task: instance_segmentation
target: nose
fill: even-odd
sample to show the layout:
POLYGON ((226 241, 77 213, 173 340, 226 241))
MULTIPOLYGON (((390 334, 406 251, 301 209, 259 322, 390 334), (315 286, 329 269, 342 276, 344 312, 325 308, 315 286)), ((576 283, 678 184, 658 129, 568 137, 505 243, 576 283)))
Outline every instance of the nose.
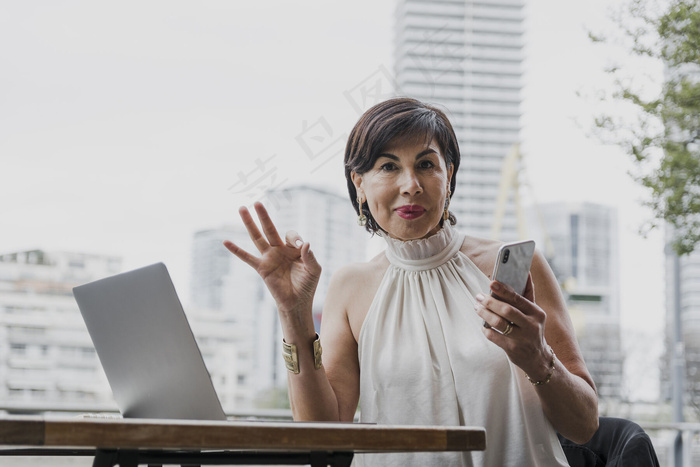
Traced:
POLYGON ((422 193, 423 191, 421 183, 417 173, 413 170, 405 170, 402 175, 401 182, 401 190, 402 194, 413 196, 422 193))

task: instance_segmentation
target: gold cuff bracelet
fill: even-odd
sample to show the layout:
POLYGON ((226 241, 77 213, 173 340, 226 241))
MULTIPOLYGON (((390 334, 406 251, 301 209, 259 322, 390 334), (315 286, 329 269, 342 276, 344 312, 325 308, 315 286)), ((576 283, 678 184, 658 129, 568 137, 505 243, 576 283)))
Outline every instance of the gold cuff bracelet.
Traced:
MULTIPOLYGON (((288 344, 283 340, 282 351, 286 369, 295 374, 299 374, 300 370, 299 366, 299 362, 297 349, 297 345, 293 344, 288 344)), ((322 349, 318 333, 315 334, 316 338, 313 343, 314 368, 318 370, 321 368, 322 362, 322 349)))

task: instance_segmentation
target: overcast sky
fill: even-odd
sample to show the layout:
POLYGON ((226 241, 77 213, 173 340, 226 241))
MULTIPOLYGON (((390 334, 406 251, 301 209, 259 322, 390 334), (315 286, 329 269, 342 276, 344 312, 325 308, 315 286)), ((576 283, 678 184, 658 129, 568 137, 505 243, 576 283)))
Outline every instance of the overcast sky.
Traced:
MULTIPOLYGON (((168 266, 181 296, 188 298, 190 240, 194 231, 238 221, 237 207, 252 202, 257 192, 245 186, 263 168, 279 187, 311 182, 345 193, 341 157, 311 157, 304 131, 315 126, 340 141, 357 119, 358 85, 392 71, 394 1, 160 1, 138 2, 46 1, 20 2, 1 0, 0 9, 0 253, 36 248, 115 254, 124 258, 125 269, 162 261, 168 266)), ((523 141, 528 175, 536 201, 590 201, 617 206, 620 221, 621 309, 625 333, 655 332, 652 352, 658 352, 664 319, 662 238, 657 234, 644 241, 636 231, 649 214, 638 206, 643 194, 629 178, 630 159, 615 148, 603 146, 587 136, 593 105, 575 94, 595 87, 610 56, 589 43, 585 31, 599 27, 607 16, 605 1, 533 0, 528 7, 528 36, 523 141)))

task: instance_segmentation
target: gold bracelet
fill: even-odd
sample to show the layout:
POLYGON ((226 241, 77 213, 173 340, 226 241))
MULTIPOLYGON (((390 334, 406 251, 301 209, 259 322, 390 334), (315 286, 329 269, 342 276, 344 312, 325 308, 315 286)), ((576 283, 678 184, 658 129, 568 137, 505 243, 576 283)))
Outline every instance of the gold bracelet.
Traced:
MULTIPOLYGON (((300 371, 297 348, 296 344, 288 344, 283 340, 282 351, 286 369, 295 374, 299 374, 300 371)), ((314 368, 318 370, 322 365, 322 349, 318 333, 316 333, 313 345, 314 368)))
POLYGON ((525 375, 528 380, 533 386, 537 386, 542 385, 549 383, 553 375, 555 368, 555 364, 556 356, 551 347, 552 346, 548 346, 549 351, 552 353, 552 359, 550 363, 550 370, 545 379, 541 381, 535 381, 530 378, 526 373, 525 375))

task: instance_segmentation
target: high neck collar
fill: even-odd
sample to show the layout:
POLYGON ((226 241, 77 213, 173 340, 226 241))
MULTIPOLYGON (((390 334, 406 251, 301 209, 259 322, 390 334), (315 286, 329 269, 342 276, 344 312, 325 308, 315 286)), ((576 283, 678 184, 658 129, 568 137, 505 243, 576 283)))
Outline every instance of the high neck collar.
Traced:
POLYGON ((391 264, 412 270, 428 269, 439 266, 451 258, 461 247, 463 236, 451 226, 449 222, 445 222, 440 230, 431 236, 423 239, 404 241, 392 238, 385 234, 382 235, 387 244, 386 254, 391 264))

